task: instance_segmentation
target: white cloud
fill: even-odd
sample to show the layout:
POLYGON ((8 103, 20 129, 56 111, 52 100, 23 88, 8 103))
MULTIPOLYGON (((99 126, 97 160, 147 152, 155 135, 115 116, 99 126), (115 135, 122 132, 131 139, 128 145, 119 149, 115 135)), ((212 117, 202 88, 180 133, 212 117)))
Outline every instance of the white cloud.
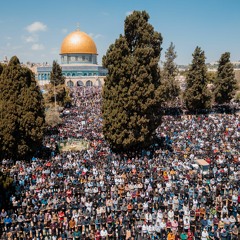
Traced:
POLYGON ((131 15, 133 12, 134 11, 129 11, 125 13, 127 17, 128 16, 131 15))
POLYGON ((60 31, 64 34, 66 34, 68 31, 68 29, 64 28, 60 31))
POLYGON ((51 54, 55 55, 59 54, 59 48, 52 48, 50 51, 51 54))
POLYGON ((37 21, 38 22, 34 22, 26 27, 26 30, 31 33, 34 32, 41 31, 45 31, 47 30, 47 26, 42 23, 37 21))
POLYGON ((94 37, 95 39, 102 38, 104 36, 101 34, 96 34, 94 37))
POLYGON ((23 39, 28 43, 37 42, 38 40, 38 36, 36 35, 32 35, 28 36, 24 36, 23 39))
POLYGON ((36 43, 32 45, 31 49, 36 51, 41 50, 43 50, 45 48, 43 44, 40 44, 36 43))
POLYGON ((97 34, 89 33, 88 35, 92 37, 94 39, 98 39, 103 37, 103 35, 101 34, 97 34))

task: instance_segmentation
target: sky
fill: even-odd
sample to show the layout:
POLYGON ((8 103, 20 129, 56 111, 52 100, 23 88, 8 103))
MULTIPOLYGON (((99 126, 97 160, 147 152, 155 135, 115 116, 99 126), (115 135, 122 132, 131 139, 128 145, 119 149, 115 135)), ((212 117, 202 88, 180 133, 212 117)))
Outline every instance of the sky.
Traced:
POLYGON ((124 21, 128 15, 135 10, 141 11, 146 10, 150 17, 149 22, 154 27, 155 31, 160 32, 163 38, 161 57, 161 61, 164 61, 165 52, 172 41, 175 46, 175 50, 177 54, 176 63, 186 65, 191 63, 192 59, 192 54, 197 46, 204 50, 207 63, 211 63, 219 60, 221 54, 227 51, 231 53, 231 61, 240 61, 240 0, 84 0, 13 0, 1 1, 0 26, 1 31, 0 38, 0 62, 6 55, 9 60, 14 54, 24 63, 28 62, 40 63, 47 62, 51 64, 54 59, 60 62, 60 58, 59 53, 63 39, 70 33, 76 30, 78 25, 81 31, 85 32, 91 36, 96 44, 98 52, 98 63, 102 64, 102 59, 111 44, 115 42, 119 35, 124 33, 124 21))

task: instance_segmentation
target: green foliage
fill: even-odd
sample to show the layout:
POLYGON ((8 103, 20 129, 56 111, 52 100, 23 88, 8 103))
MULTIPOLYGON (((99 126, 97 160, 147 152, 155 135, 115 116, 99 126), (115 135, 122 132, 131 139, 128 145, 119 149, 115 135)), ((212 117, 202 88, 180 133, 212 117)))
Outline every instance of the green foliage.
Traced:
POLYGON ((178 70, 177 66, 174 62, 175 58, 176 60, 177 55, 175 51, 175 47, 171 41, 171 43, 169 47, 165 53, 165 61, 163 65, 162 78, 162 84, 164 101, 171 104, 174 102, 179 95, 180 93, 180 87, 177 81, 176 82, 176 77, 178 74, 178 70))
POLYGON ((235 101, 238 102, 240 102, 240 92, 239 92, 237 93, 236 93, 235 97, 235 101))
POLYGON ((2 72, 3 71, 4 65, 0 64, 0 76, 2 72))
POLYGON ((13 179, 12 178, 8 176, 8 174, 1 172, 0 173, 0 189, 6 190, 10 188, 11 188, 13 181, 13 179))
POLYGON ((50 78, 50 82, 52 86, 52 87, 49 86, 47 92, 48 90, 48 96, 47 94, 46 102, 47 104, 55 101, 55 96, 56 98, 57 104, 61 106, 65 106, 66 102, 69 102, 68 92, 66 91, 65 82, 65 78, 62 73, 62 70, 59 64, 55 61, 53 61, 52 72, 51 70, 50 78))
POLYGON ((214 71, 208 71, 207 74, 208 83, 212 84, 213 82, 214 84, 215 79, 216 81, 217 73, 214 71))
POLYGON ((186 79, 186 89, 184 93, 184 99, 187 109, 191 111, 210 108, 211 104, 211 96, 210 92, 207 87, 208 80, 207 77, 207 68, 205 62, 205 56, 204 51, 202 51, 200 47, 196 47, 196 48, 192 56, 193 56, 192 64, 190 66, 186 79))
POLYGON ((49 108, 46 112, 46 118, 45 116, 46 125, 50 126, 52 127, 57 126, 57 125, 62 123, 62 118, 61 120, 60 115, 58 111, 57 111, 53 108, 49 108))
POLYGON ((160 72, 158 64, 160 57, 162 38, 160 33, 156 32, 152 26, 148 23, 149 15, 144 11, 135 11, 125 19, 125 36, 121 35, 109 48, 106 54, 103 58, 103 64, 108 70, 108 74, 105 80, 103 91, 103 104, 102 108, 103 120, 103 131, 105 138, 110 144, 113 149, 124 150, 124 151, 137 149, 150 144, 155 131, 161 120, 161 114, 159 114, 161 93, 160 84, 160 72))
POLYGON ((33 72, 27 68, 21 66, 18 58, 14 55, 6 67, 5 66, 2 73, 0 76, 0 150, 0 158, 7 158, 22 159, 34 153, 41 144, 43 135, 44 119, 44 108, 42 95, 38 86, 36 83, 33 72))
POLYGON ((9 200, 10 197, 13 192, 14 189, 13 184, 13 179, 9 176, 9 172, 4 172, 0 171, 0 207, 2 208, 6 208, 10 207, 9 200))
POLYGON ((50 83, 53 85, 58 86, 56 85, 61 85, 65 84, 65 78, 62 73, 62 70, 60 66, 57 62, 57 61, 54 60, 53 62, 51 74, 50 72, 50 83))
POLYGON ((234 97, 235 91, 237 87, 237 81, 235 77, 234 69, 233 65, 230 61, 230 52, 226 52, 222 54, 220 59, 219 62, 216 81, 214 83, 215 87, 214 94, 215 98, 215 102, 219 104, 229 103, 232 98, 234 97))
POLYGON ((46 94, 44 94, 44 99, 46 107, 53 107, 55 103, 55 96, 56 98, 56 105, 63 107, 68 103, 71 103, 71 99, 69 96, 69 89, 64 85, 66 84, 54 86, 50 84, 49 84, 45 86, 46 94))

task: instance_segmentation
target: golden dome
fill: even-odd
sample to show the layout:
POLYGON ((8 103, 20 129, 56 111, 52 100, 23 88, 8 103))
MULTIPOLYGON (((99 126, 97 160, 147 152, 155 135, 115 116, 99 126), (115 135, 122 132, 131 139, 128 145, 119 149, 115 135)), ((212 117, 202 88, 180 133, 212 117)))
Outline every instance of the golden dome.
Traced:
POLYGON ((66 36, 62 43, 61 47, 61 51, 60 54, 74 54, 76 53, 97 54, 97 49, 95 44, 91 37, 85 33, 78 30, 75 31, 66 36))

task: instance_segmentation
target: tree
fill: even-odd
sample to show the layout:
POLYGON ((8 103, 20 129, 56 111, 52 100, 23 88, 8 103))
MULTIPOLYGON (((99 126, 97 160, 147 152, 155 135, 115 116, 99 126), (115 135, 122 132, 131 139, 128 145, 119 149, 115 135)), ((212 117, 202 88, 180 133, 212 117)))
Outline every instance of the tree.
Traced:
POLYGON ((211 96, 210 92, 207 87, 208 80, 207 77, 207 68, 205 62, 205 55, 204 51, 202 51, 200 47, 196 47, 196 48, 192 56, 193 56, 192 64, 190 66, 186 79, 186 89, 184 93, 184 98, 187 109, 191 111, 209 108, 211 105, 211 96))
POLYGON ((4 65, 0 64, 0 76, 3 70, 3 66, 4 65))
POLYGON ((57 62, 57 61, 54 60, 53 62, 51 74, 50 72, 50 82, 51 84, 56 86, 59 85, 65 84, 65 78, 62 73, 62 70, 60 66, 57 62))
POLYGON ((171 41, 171 43, 169 47, 165 53, 165 61, 163 65, 162 78, 162 82, 164 101, 165 101, 171 104, 174 103, 174 102, 179 95, 180 93, 180 89, 179 85, 176 80, 176 76, 178 75, 178 70, 177 66, 174 62, 174 61, 177 56, 176 52, 175 51, 175 47, 171 41))
POLYGON ((217 71, 217 75, 216 79, 214 83, 215 91, 214 89, 215 102, 219 104, 229 103, 230 101, 234 96, 236 88, 237 82, 235 76, 233 64, 230 61, 230 52, 226 52, 221 55, 217 71))
POLYGON ((56 110, 52 108, 49 108, 46 112, 46 116, 45 118, 47 127, 48 126, 54 127, 62 123, 62 118, 61 120, 60 115, 58 111, 54 111, 56 110))
POLYGON ((0 76, 0 100, 1 104, 0 113, 0 158, 5 158, 22 159, 29 156, 35 152, 42 142, 44 123, 45 121, 43 100, 41 92, 35 80, 33 72, 29 69, 20 65, 19 59, 15 56, 11 58, 11 59, 8 65, 4 67, 2 74, 0 76))
POLYGON ((103 64, 108 70, 108 74, 105 80, 103 91, 103 103, 102 107, 103 123, 103 131, 105 138, 110 144, 112 149, 129 151, 150 145, 156 129, 159 125, 161 120, 161 115, 159 111, 160 107, 161 91, 160 86, 160 72, 158 64, 160 57, 162 39, 161 34, 155 31, 152 25, 148 24, 149 15, 144 11, 135 11, 125 19, 125 27, 124 31, 125 35, 120 35, 118 39, 109 48, 106 54, 103 58, 103 64))
POLYGON ((208 71, 207 74, 208 83, 210 84, 214 84, 212 83, 215 81, 217 74, 215 71, 208 71))
POLYGON ((4 172, 0 171, 0 204, 1 208, 6 208, 10 207, 10 203, 9 200, 11 195, 14 191, 13 180, 9 175, 9 172, 4 172))
POLYGON ((55 99, 56 101, 56 105, 63 107, 67 105, 67 104, 71 104, 71 99, 69 95, 70 93, 69 88, 68 88, 64 85, 52 86, 54 85, 49 84, 47 85, 45 85, 46 93, 44 94, 44 98, 46 107, 53 107, 55 104, 55 99))
POLYGON ((62 73, 62 70, 59 64, 55 61, 53 61, 52 72, 51 70, 50 77, 50 82, 52 86, 51 88, 49 85, 48 92, 48 98, 50 101, 48 102, 51 102, 51 99, 54 103, 55 101, 61 106, 63 106, 67 103, 65 102, 69 102, 68 91, 66 90, 65 83, 65 78, 62 73))

